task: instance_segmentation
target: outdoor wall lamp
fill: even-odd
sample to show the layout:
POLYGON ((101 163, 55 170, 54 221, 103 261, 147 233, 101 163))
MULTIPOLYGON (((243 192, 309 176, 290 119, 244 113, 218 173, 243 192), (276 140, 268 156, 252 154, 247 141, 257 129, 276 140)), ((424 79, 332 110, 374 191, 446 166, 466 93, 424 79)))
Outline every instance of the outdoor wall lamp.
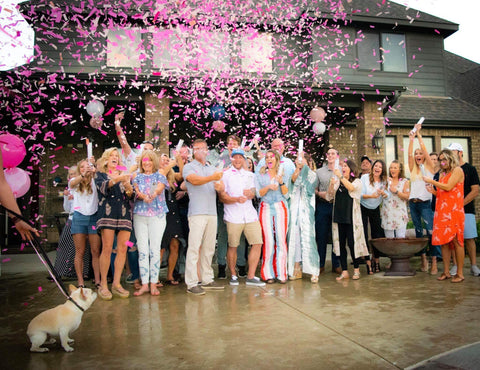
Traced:
POLYGON ((372 138, 372 148, 376 150, 377 154, 378 154, 380 150, 383 146, 383 139, 382 130, 380 129, 376 129, 374 136, 372 138))

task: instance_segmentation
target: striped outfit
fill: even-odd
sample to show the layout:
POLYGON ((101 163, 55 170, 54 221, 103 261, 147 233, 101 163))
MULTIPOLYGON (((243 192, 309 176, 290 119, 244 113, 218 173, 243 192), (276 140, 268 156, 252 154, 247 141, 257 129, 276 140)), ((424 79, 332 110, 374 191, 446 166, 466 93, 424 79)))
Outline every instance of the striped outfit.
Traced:
MULTIPOLYGON (((261 198, 259 213, 259 218, 262 228, 263 242, 263 258, 261 272, 261 279, 267 280, 276 278, 283 281, 287 280, 287 240, 288 218, 288 208, 286 198, 281 192, 280 187, 276 191, 270 190, 261 198)), ((270 184, 270 177, 268 173, 265 174, 257 173, 255 179, 257 194, 259 196, 259 190, 270 184)), ((284 175, 284 183, 286 184, 289 179, 289 175, 284 175)))

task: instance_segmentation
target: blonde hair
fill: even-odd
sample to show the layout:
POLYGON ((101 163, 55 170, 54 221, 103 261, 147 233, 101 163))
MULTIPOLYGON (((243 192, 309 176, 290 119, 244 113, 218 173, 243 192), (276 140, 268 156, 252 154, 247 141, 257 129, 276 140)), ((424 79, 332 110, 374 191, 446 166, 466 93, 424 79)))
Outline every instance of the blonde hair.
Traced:
MULTIPOLYGON (((91 181, 93 177, 92 177, 91 173, 89 174, 88 174, 74 187, 78 189, 78 191, 81 193, 87 192, 87 194, 92 194, 93 192, 91 181), (86 182, 84 181, 87 180, 86 182)), ((87 159, 81 159, 77 164, 76 168, 76 172, 77 176, 82 174, 81 173, 80 171, 82 163, 86 162, 89 166, 90 165, 87 159)))
POLYGON ((459 166, 459 164, 458 157, 451 150, 447 149, 443 149, 439 154, 438 157, 439 157, 443 154, 448 165, 445 169, 441 168, 440 172, 446 174, 450 172, 455 168, 459 166))
MULTIPOLYGON (((415 159, 414 157, 414 162, 413 160, 414 165, 413 169, 410 174, 410 177, 411 181, 414 181, 419 178, 422 179, 422 174, 420 168, 417 164, 415 159)), ((425 160, 425 153, 423 153, 423 150, 419 148, 416 148, 414 152, 414 156, 417 151, 419 151, 423 154, 424 158, 424 162, 425 160)))
POLYGON ((147 157, 152 161, 153 165, 153 167, 152 172, 156 172, 158 170, 159 166, 158 157, 153 150, 146 150, 142 152, 142 153, 139 160, 139 165, 138 163, 140 173, 144 173, 144 170, 142 164, 143 164, 143 160, 146 156, 147 157))
MULTIPOLYGON (((114 147, 112 148, 106 149, 97 163, 97 170, 100 172, 107 173, 107 171, 108 159, 115 150, 118 154, 118 149, 114 147)), ((121 165, 121 159, 119 154, 119 165, 121 165)))
MULTIPOLYGON (((278 171, 280 164, 280 154, 276 151, 271 149, 267 151, 265 155, 265 160, 268 153, 273 153, 275 157, 276 160, 275 167, 273 168, 278 175, 278 171)), ((266 162, 265 161, 265 165, 261 168, 259 172, 264 175, 267 171, 268 170, 266 162)))

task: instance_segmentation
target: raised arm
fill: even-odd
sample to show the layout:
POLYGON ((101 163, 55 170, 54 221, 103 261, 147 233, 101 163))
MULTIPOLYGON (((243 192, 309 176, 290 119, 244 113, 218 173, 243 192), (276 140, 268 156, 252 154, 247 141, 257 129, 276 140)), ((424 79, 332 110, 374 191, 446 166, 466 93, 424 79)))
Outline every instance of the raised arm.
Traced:
POLYGON ((412 172, 414 168, 414 162, 415 164, 413 153, 413 148, 415 136, 415 133, 411 132, 409 134, 408 157, 408 161, 409 171, 412 172))
POLYGON ((124 156, 127 157, 129 156, 132 150, 126 139, 126 137, 121 126, 121 121, 123 120, 124 114, 125 113, 121 112, 115 115, 115 126, 116 134, 123 152, 124 156))
POLYGON ((433 174, 435 173, 434 169, 434 165, 430 157, 422 138, 422 136, 420 132, 421 130, 421 125, 418 125, 417 132, 417 136, 421 149, 424 154, 425 160, 425 167, 429 172, 433 174))

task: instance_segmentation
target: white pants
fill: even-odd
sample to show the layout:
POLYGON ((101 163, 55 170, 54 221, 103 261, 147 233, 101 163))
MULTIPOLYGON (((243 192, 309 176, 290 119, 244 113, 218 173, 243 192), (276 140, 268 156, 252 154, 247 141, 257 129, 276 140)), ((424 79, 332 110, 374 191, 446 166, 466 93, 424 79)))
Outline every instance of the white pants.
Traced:
POLYGON ((384 230, 386 238, 405 238, 406 232, 406 226, 404 227, 402 227, 395 230, 388 230, 386 229, 384 230))
POLYGON ((198 285, 197 261, 200 260, 200 271, 202 284, 208 284, 214 280, 214 274, 212 264, 212 259, 215 252, 215 247, 217 228, 217 216, 209 215, 196 215, 188 217, 189 225, 188 248, 186 257, 185 276, 185 283, 189 289, 198 285))
POLYGON ((134 214, 134 229, 137 242, 137 246, 139 254, 139 262, 140 276, 143 284, 154 283, 158 282, 160 267, 160 254, 162 238, 166 225, 166 218, 165 214, 154 216, 145 216, 134 214))

